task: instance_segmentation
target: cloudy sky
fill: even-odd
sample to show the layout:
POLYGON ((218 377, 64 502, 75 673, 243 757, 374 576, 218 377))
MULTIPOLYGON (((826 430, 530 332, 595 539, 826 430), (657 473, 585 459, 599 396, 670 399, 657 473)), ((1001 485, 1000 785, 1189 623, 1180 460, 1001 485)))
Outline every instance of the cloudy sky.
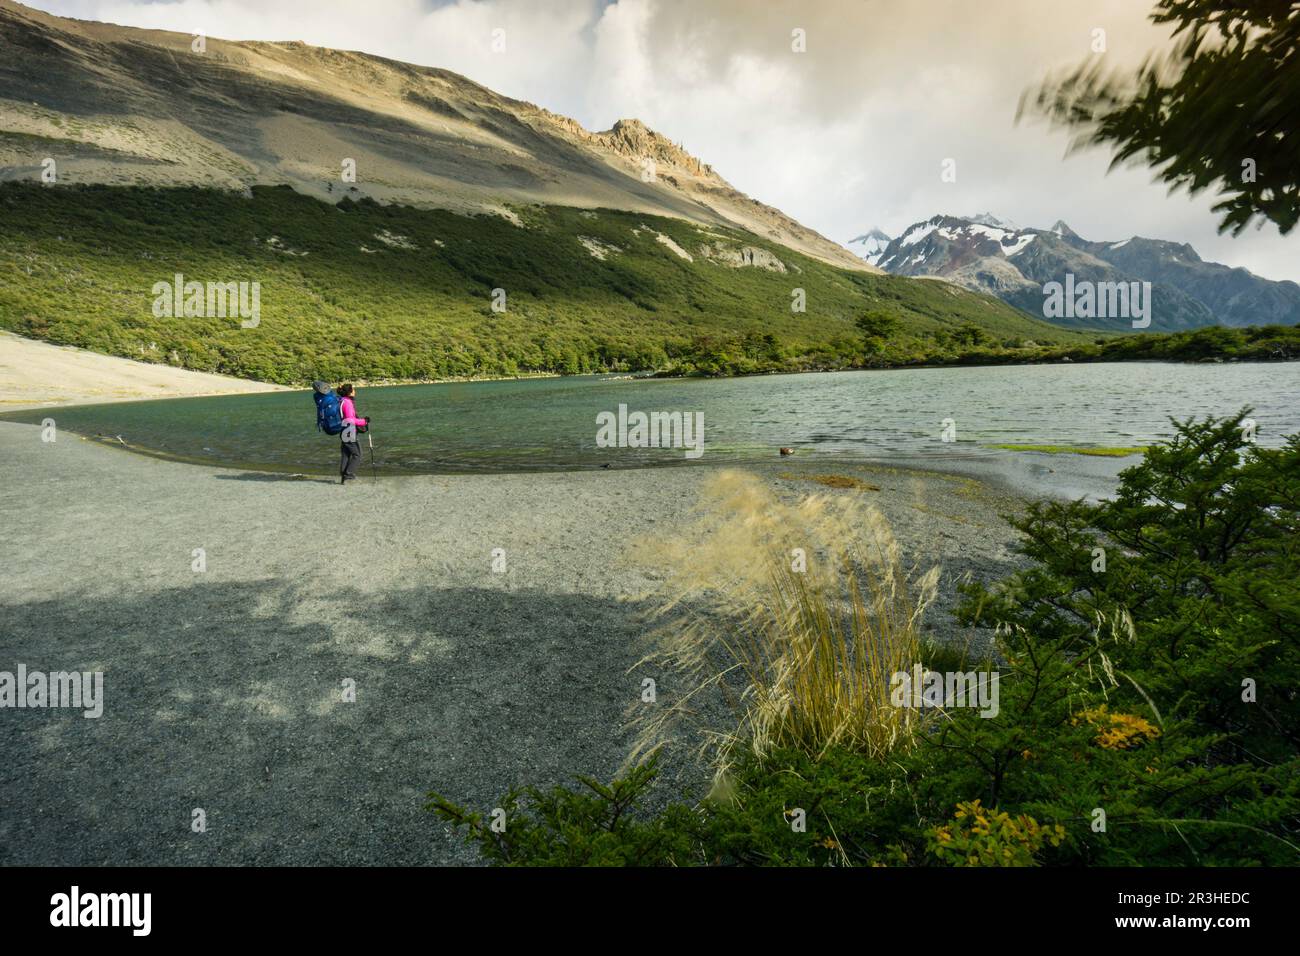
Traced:
POLYGON ((1133 65, 1168 36, 1147 22, 1148 0, 553 0, 29 0, 30 5, 62 15, 235 39, 300 40, 454 70, 498 91, 576 118, 590 129, 606 129, 618 118, 635 117, 682 144, 741 190, 843 243, 875 226, 892 235, 937 213, 965 215, 988 211, 1022 225, 1048 227, 1061 218, 1085 238, 1118 240, 1135 234, 1192 243, 1204 258, 1247 268, 1268 278, 1300 280, 1300 233, 1283 239, 1271 224, 1234 238, 1217 235, 1212 196, 1171 195, 1142 168, 1107 173, 1109 155, 1095 150, 1066 157, 1067 135, 1039 123, 1014 124, 1019 95, 1048 72, 1100 56, 1116 67, 1133 65), (957 182, 942 182, 941 166, 955 158, 957 182), (792 30, 804 30, 806 52, 792 51, 792 30), (1105 30, 1105 53, 1093 52, 1096 30, 1105 30), (504 30, 505 50, 493 50, 493 30, 504 30))

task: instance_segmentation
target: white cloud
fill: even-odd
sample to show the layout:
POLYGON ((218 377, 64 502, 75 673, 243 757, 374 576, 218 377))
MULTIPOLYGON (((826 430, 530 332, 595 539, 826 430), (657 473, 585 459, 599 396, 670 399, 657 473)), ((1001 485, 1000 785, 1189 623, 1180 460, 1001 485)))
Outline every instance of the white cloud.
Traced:
POLYGON ((1147 22, 1144 0, 860 0, 854 3, 771 0, 465 0, 433 4, 407 0, 189 0, 169 4, 124 0, 36 0, 36 5, 53 13, 238 39, 297 39, 455 70, 502 93, 572 116, 591 129, 606 129, 618 118, 636 116, 710 163, 735 186, 835 239, 846 240, 874 225, 893 233, 936 213, 970 214, 987 210, 1024 224, 1046 227, 1060 217, 1087 238, 1118 240, 1137 234, 1192 243, 1203 257, 1249 268, 1271 278, 1300 278, 1299 240, 1281 238, 1271 224, 1237 239, 1217 235, 1212 197, 1169 196, 1144 168, 1107 173, 1108 155, 1096 151, 1065 158, 1066 135, 1037 124, 1013 124, 1019 95, 1051 70, 1092 57, 1093 29, 1106 29, 1106 61, 1117 67, 1135 64, 1166 35, 1147 22), (940 162, 957 159, 957 183, 940 182, 940 162), (792 29, 806 31, 807 53, 791 51, 792 29), (491 31, 506 30, 507 51, 492 53, 491 31))

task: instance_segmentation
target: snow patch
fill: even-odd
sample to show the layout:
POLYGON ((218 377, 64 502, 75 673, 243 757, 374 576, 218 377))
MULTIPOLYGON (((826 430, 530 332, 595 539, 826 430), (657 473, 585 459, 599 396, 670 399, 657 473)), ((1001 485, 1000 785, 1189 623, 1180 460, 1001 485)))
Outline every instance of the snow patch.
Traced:
POLYGON ((902 247, 911 246, 921 241, 933 232, 938 228, 937 224, 931 223, 923 223, 909 230, 900 240, 902 247))
POLYGON ((1013 237, 1009 240, 1004 239, 1002 243, 1002 251, 1006 256, 1011 257, 1023 252, 1025 248, 1035 240, 1037 234, 1031 233, 1013 237))
POLYGON ((1006 230, 1001 228, 976 224, 972 224, 966 228, 971 232, 992 239, 1000 243, 1004 241, 1007 236, 1012 234, 1006 230))

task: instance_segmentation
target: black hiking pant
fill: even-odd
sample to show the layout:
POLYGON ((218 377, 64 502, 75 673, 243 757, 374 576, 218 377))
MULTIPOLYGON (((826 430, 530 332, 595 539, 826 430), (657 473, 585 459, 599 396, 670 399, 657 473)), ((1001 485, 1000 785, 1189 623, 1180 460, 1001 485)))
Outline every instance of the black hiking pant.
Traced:
POLYGON ((356 470, 362 458, 362 454, 359 443, 355 441, 342 441, 341 446, 341 465, 340 469, 341 477, 347 479, 353 479, 357 477, 356 470))

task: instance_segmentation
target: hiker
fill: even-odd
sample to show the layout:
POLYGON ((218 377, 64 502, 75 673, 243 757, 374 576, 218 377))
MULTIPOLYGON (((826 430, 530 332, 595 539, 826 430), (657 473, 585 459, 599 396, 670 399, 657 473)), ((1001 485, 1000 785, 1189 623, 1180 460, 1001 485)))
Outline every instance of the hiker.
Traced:
POLYGON ((340 411, 344 427, 341 433, 341 484, 357 477, 356 470, 362 456, 357 436, 358 429, 365 431, 369 425, 368 419, 357 417, 353 398, 354 390, 353 384, 343 384, 336 391, 341 400, 340 411))

